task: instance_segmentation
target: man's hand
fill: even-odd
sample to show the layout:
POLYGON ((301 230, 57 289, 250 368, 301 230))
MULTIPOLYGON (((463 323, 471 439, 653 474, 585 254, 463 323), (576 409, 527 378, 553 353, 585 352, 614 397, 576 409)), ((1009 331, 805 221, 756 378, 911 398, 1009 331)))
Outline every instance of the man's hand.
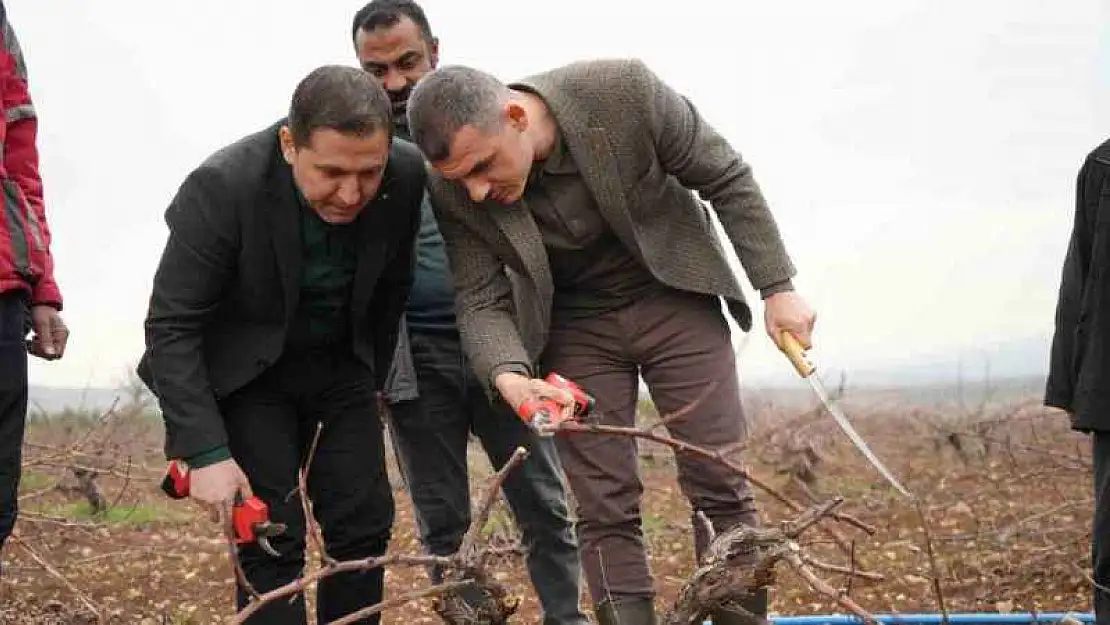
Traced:
POLYGON ((563 418, 568 418, 572 415, 575 408, 574 396, 570 391, 556 387, 541 379, 533 379, 520 374, 508 372, 499 374, 494 381, 498 391, 515 413, 519 414, 519 408, 527 399, 550 399, 556 402, 564 412, 563 418))
POLYGON ((812 346, 812 332, 816 318, 816 314, 802 297, 793 291, 784 291, 769 296, 764 300, 766 329, 773 342, 780 347, 781 335, 783 331, 789 331, 796 337, 803 348, 809 350, 812 346))
POLYGON ((27 343, 28 352, 37 357, 47 360, 56 360, 61 358, 64 354, 69 335, 69 331, 57 310, 49 305, 35 305, 31 310, 33 336, 27 343))
POLYGON ((229 506, 233 501, 237 492, 242 494, 243 498, 249 498, 252 494, 250 484, 242 470, 233 459, 229 459, 199 468, 190 468, 190 497, 218 509, 223 508, 225 504, 229 506))

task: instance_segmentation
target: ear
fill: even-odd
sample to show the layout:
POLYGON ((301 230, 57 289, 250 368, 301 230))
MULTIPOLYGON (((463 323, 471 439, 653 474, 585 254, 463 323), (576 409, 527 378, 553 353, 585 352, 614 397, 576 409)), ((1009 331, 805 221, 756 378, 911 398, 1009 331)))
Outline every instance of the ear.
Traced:
POLYGON ((433 37, 429 45, 429 61, 430 67, 434 70, 438 66, 439 52, 439 41, 437 37, 433 37))
POLYGON ((527 112, 524 106, 517 100, 509 98, 504 105, 503 113, 510 126, 519 132, 524 132, 527 128, 529 124, 529 120, 527 112))
POLYGON ((279 131, 279 140, 284 159, 288 163, 292 165, 296 150, 291 131, 287 125, 282 125, 279 131))

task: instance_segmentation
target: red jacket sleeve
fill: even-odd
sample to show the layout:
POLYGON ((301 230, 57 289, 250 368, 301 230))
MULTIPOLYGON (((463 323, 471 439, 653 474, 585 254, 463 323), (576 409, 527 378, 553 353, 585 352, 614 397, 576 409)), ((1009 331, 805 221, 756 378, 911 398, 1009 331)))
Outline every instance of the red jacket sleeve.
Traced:
POLYGON ((50 250, 51 236, 45 212, 42 181, 39 170, 39 156, 37 148, 37 118, 29 92, 27 72, 21 48, 4 8, 0 4, 0 57, 0 70, 2 74, 2 100, 6 133, 3 149, 4 168, 9 178, 20 187, 38 223, 44 249, 42 275, 32 294, 33 303, 54 305, 59 310, 62 306, 62 297, 54 276, 54 262, 50 250))

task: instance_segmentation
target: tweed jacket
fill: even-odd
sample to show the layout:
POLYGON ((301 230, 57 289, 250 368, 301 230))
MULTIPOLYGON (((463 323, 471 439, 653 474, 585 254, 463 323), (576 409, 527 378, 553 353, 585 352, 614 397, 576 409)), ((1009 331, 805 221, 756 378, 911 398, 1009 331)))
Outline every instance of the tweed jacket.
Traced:
MULTIPOLYGON (((773 217, 746 161, 700 116, 694 105, 655 75, 644 63, 633 58, 576 62, 508 84, 537 94, 548 106, 602 214, 618 238, 642 260, 656 278, 670 287, 722 297, 739 326, 746 331, 752 327, 752 313, 714 229, 706 206, 694 192, 715 210, 753 288, 760 289, 790 280, 796 274, 773 217)), ((462 185, 432 172, 428 183, 454 275, 461 337, 476 374, 492 388, 492 375, 500 365, 520 363, 533 370, 546 344, 553 291, 550 267, 538 227, 523 200, 507 206, 492 201, 472 202, 462 185)))

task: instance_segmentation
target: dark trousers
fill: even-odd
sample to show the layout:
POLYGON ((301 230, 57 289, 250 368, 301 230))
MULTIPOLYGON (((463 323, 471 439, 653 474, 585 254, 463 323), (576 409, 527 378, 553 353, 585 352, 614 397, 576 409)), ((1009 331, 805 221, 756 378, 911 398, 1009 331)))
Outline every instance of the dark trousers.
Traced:
MULTIPOLYGON (((544 371, 556 371, 579 383, 597 399, 602 423, 621 426, 634 425, 638 394, 638 374, 643 376, 659 413, 670 414, 696 401, 713 381, 719 383, 691 413, 667 426, 672 437, 710 448, 721 448, 744 438, 747 432, 729 330, 717 299, 665 289, 618 310, 585 318, 554 320, 543 359, 544 371)), ((655 595, 641 527, 642 483, 639 476, 636 440, 629 437, 582 434, 557 436, 561 461, 578 504, 578 533, 584 569, 595 606, 606 599, 641 598, 655 595)), ((690 503, 696 555, 699 559, 709 540, 706 531, 694 517, 699 510, 705 513, 719 534, 741 522, 753 526, 759 523, 754 496, 747 481, 732 471, 706 459, 679 453, 677 460, 678 483, 690 503)))
POLYGON ((1110 588, 1110 431, 1093 431, 1092 436, 1092 444, 1094 507, 1092 531, 1092 576, 1096 585, 1093 591, 1093 603, 1096 620, 1099 625, 1110 625, 1110 593, 1098 587, 1110 588))
MULTIPOLYGON (((351 355, 338 353, 314 353, 295 357, 288 355, 257 379, 221 403, 233 456, 247 475, 254 493, 269 505, 272 520, 288 524, 286 535, 270 540, 281 556, 275 559, 255 544, 244 545, 239 553, 247 578, 260 593, 290 582, 302 574, 305 563, 305 519, 300 497, 296 493, 298 472, 310 449, 319 423, 323 426, 308 473, 308 493, 328 554, 339 561, 384 555, 390 538, 394 514, 393 502, 385 468, 382 425, 377 413, 371 372, 351 355)), ((380 601, 383 595, 383 570, 332 575, 318 585, 317 618, 323 624, 380 601)), ((257 613, 249 622, 271 625, 304 624, 308 621, 302 595, 295 601, 277 601, 257 613)), ((240 608, 246 603, 245 593, 239 588, 238 601, 240 608)), ((359 622, 377 625, 380 619, 377 615, 359 622)))
POLYGON ((579 608, 580 584, 579 561, 556 454, 550 439, 540 439, 502 403, 492 405, 467 364, 457 335, 410 332, 411 346, 419 393, 417 400, 396 403, 392 408, 391 424, 398 456, 414 504, 418 526, 425 548, 434 555, 454 554, 471 522, 471 506, 468 481, 467 444, 471 431, 478 437, 494 469, 501 469, 519 445, 531 452, 522 465, 508 475, 502 489, 528 549, 527 567, 544 612, 545 625, 583 624, 589 622, 579 608))
POLYGON ((11 534, 18 514, 18 489, 21 472, 21 453, 28 403, 28 365, 25 339, 27 335, 29 319, 26 297, 20 292, 10 292, 0 295, 0 548, 11 534))

